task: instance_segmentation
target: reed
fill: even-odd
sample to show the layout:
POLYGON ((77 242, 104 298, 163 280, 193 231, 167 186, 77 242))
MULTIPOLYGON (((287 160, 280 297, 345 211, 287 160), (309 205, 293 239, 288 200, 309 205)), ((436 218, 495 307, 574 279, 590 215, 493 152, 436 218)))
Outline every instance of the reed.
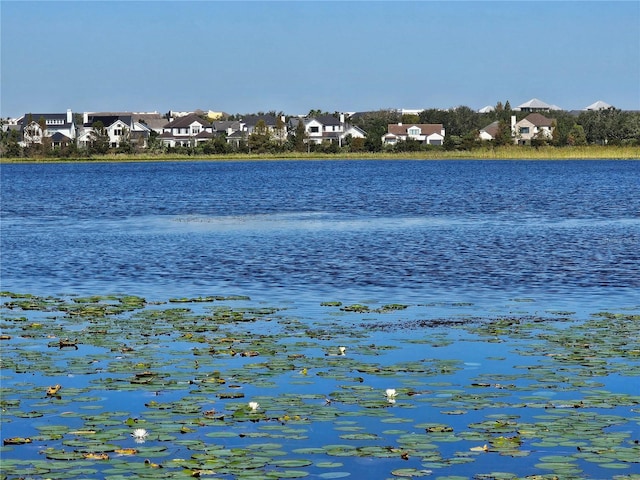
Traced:
POLYGON ((417 152, 375 152, 339 153, 331 154, 314 152, 310 153, 293 152, 254 154, 239 154, 210 155, 162 154, 141 153, 133 154, 112 154, 80 158, 41 157, 37 158, 0 158, 0 163, 79 162, 132 162, 155 161, 255 161, 300 160, 380 159, 443 160, 457 160, 461 159, 476 160, 592 160, 604 159, 635 160, 640 159, 640 146, 585 146, 559 147, 547 146, 539 148, 513 145, 493 148, 486 147, 465 151, 430 150, 417 152))

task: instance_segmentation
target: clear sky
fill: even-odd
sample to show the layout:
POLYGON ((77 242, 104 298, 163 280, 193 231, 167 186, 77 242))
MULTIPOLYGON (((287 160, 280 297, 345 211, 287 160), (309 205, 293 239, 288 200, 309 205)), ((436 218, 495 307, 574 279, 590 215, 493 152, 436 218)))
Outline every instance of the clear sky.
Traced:
POLYGON ((360 111, 387 108, 447 108, 463 105, 476 109, 508 100, 513 107, 535 98, 568 110, 580 109, 600 99, 621 109, 640 109, 640 1, 628 1, 352 1, 55 1, 1 0, 1 117, 18 117, 26 112, 103 111, 158 111, 199 109, 241 113, 275 110, 291 114, 306 114, 311 108, 332 111, 360 111))

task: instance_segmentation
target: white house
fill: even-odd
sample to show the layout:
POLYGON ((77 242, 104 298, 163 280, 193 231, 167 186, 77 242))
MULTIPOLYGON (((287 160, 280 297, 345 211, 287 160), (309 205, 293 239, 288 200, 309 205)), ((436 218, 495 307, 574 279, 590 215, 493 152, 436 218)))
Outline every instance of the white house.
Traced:
POLYGON ((78 134, 77 142, 79 146, 88 147, 93 141, 96 128, 96 124, 101 123, 105 132, 108 136, 108 143, 111 148, 118 148, 122 142, 128 141, 139 146, 146 147, 151 130, 145 123, 135 121, 132 113, 83 113, 83 124, 78 134))
POLYGON ((22 145, 26 146, 34 144, 42 144, 44 138, 51 138, 53 147, 68 143, 76 138, 76 127, 71 109, 64 113, 47 114, 37 113, 30 113, 26 114, 17 122, 20 127, 22 134, 22 145))
POLYGON ((479 139, 487 141, 495 139, 498 133, 499 129, 499 121, 495 121, 483 128, 479 132, 479 139))
POLYGON ((445 130, 443 124, 408 124, 399 123, 388 125, 388 133, 381 138, 384 145, 394 145, 401 141, 414 140, 423 144, 434 145, 442 145, 445 137, 445 130))
POLYGON ((538 113, 532 113, 518 122, 516 122, 516 117, 512 115, 511 119, 512 133, 516 144, 524 145, 531 144, 531 139, 542 138, 551 139, 553 134, 554 125, 554 121, 538 113))
POLYGON ((210 140, 213 136, 213 129, 212 124, 193 113, 180 117, 166 124, 163 128, 163 132, 159 137, 164 144, 171 147, 180 146, 193 146, 210 140))
POLYGON ((294 123, 302 121, 304 125, 307 143, 320 144, 324 142, 336 142, 341 147, 348 136, 354 138, 366 138, 366 132, 359 128, 346 122, 344 113, 338 117, 331 115, 324 115, 299 119, 294 119, 294 123))

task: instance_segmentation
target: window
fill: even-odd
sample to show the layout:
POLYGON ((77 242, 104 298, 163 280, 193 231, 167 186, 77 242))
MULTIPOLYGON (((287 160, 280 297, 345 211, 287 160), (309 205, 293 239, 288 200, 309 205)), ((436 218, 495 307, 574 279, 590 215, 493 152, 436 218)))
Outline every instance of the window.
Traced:
POLYGON ((412 127, 408 129, 407 133, 411 136, 416 136, 420 135, 420 129, 417 127, 412 127))
POLYGON ((114 135, 117 136, 121 136, 122 134, 122 130, 121 128, 118 128, 114 129, 114 135))
POLYGON ((200 127, 198 126, 192 126, 192 134, 195 135, 200 133, 200 127))
POLYGON ((319 133, 319 127, 315 126, 310 127, 310 133, 319 133))
POLYGON ((530 131, 529 127, 520 127, 519 129, 519 133, 522 134, 529 134, 530 132, 530 131))

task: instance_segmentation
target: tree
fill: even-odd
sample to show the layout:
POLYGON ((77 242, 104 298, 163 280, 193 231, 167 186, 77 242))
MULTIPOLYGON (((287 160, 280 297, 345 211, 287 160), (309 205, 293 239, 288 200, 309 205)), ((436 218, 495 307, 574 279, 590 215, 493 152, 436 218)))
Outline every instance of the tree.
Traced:
POLYGON ((265 153, 270 151, 271 135, 267 126, 263 119, 259 119, 248 139, 248 144, 249 148, 252 153, 265 153))
POLYGON ((496 133, 495 137, 493 141, 494 145, 498 146, 513 145, 513 135, 510 124, 511 123, 504 120, 500 120, 498 124, 498 129, 496 133))
POLYGON ((19 143, 20 141, 20 134, 18 130, 9 129, 5 130, 1 126, 5 123, 1 122, 0 129, 0 157, 5 158, 16 158, 21 156, 22 150, 19 143))
POLYGON ((307 137, 304 124, 304 120, 300 118, 296 127, 295 132, 293 136, 293 149, 298 152, 304 152, 308 150, 307 141, 306 143, 307 137))
POLYGON ((367 151, 376 152, 382 150, 382 137, 387 133, 389 124, 397 123, 401 121, 401 114, 396 110, 381 110, 373 112, 368 112, 358 116, 352 122, 367 133, 367 137, 365 141, 365 147, 367 151))
POLYGON ((415 114, 403 114, 401 120, 403 124, 418 124, 420 123, 420 119, 419 115, 415 114))
POLYGON ((277 143, 281 146, 285 143, 286 139, 286 125, 283 119, 283 115, 276 115, 276 124, 274 130, 274 136, 277 143))
POLYGON ((104 154, 108 152, 109 148, 109 137, 108 133, 106 129, 101 121, 97 121, 92 124, 92 130, 90 134, 90 143, 89 152, 92 154, 104 154))

